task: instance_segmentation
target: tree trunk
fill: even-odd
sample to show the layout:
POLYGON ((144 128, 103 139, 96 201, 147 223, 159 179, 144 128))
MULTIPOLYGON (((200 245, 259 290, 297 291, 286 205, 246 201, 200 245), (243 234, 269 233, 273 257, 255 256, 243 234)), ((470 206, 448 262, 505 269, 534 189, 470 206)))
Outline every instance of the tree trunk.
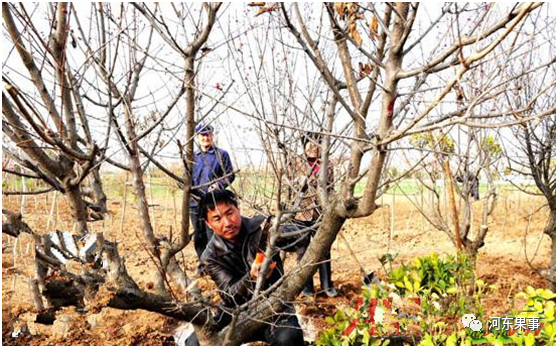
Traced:
POLYGON ((551 239, 552 246, 551 249, 550 265, 549 266, 547 279, 549 280, 551 290, 554 292, 556 291, 556 209, 551 208, 549 220, 545 229, 544 233, 548 235, 551 239))
POLYGON ((104 214, 108 212, 107 207, 107 198, 104 192, 102 184, 102 180, 98 168, 91 171, 91 183, 90 185, 94 192, 95 196, 95 203, 100 209, 100 213, 104 214))
POLYGON ((183 190, 181 231, 179 245, 177 249, 182 249, 189 241, 190 204, 192 175, 194 155, 195 119, 195 82, 194 57, 187 57, 185 60, 185 72, 186 94, 186 118, 185 123, 186 129, 185 158, 183 159, 184 167, 183 177, 184 183, 183 190))
POLYGON ((78 232, 80 236, 84 236, 88 233, 87 220, 87 210, 81 195, 80 189, 78 185, 73 185, 67 189, 66 196, 67 196, 72 210, 74 215, 74 219, 78 225, 78 232))
MULTIPOLYGON (((125 126, 127 133, 130 148, 129 152, 130 168, 133 180, 132 180, 136 195, 138 199, 138 209, 141 219, 142 227, 149 251, 155 259, 160 260, 160 253, 158 247, 158 242, 154 232, 149 213, 149 205, 147 199, 145 185, 143 181, 143 172, 140 161, 140 157, 137 140, 137 136, 134 122, 132 112, 127 105, 124 112, 125 116, 125 126)), ((165 294, 164 274, 164 270, 157 265, 157 270, 155 274, 155 286, 159 294, 165 294)))
MULTIPOLYGON (((335 212, 337 206, 344 206, 339 197, 337 200, 330 201, 323 215, 324 221, 311 241, 305 254, 298 264, 301 268, 299 272, 294 272, 286 276, 279 288, 270 294, 265 301, 261 301, 255 306, 250 306, 248 310, 240 313, 237 324, 237 331, 232 339, 228 343, 232 345, 238 345, 246 341, 264 323, 260 320, 255 320, 255 318, 265 318, 280 310, 284 303, 288 303, 294 300, 308 280, 315 273, 319 262, 324 260, 327 250, 334 242, 346 219, 335 212)), ((226 333, 220 332, 221 339, 224 338, 226 333)))

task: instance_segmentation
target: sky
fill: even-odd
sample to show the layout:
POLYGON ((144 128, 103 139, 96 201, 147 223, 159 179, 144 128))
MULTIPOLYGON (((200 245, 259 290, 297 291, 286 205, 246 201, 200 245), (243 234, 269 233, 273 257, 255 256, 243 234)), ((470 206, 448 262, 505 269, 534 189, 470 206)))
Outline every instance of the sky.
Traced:
MULTIPOLYGON (((284 30, 278 30, 277 13, 256 16, 257 9, 240 4, 224 4, 219 13, 218 20, 205 47, 209 49, 199 62, 197 82, 202 93, 199 97, 197 119, 205 118, 215 126, 218 145, 228 150, 236 166, 240 168, 260 167, 267 163, 258 127, 274 127, 272 122, 286 123, 279 136, 297 153, 301 152, 295 139, 301 133, 294 128, 317 130, 323 124, 328 90, 314 67, 303 54, 291 34, 284 30), (215 100, 222 97, 222 104, 215 105, 215 100)), ((181 58, 155 34, 150 47, 149 71, 144 72, 137 92, 134 111, 140 128, 148 126, 175 96, 180 86, 181 58)), ((161 149, 157 149, 159 157, 164 163, 176 163, 179 159, 175 138, 183 139, 185 132, 183 125, 184 101, 182 97, 167 119, 161 149)), ((404 68, 410 68, 440 51, 444 37, 455 29, 441 23, 405 58, 404 68)), ((5 33, 2 39, 3 72, 23 87, 29 85, 22 74, 23 68, 5 33)), ((428 28, 443 7, 443 3, 421 4, 416 27, 410 40, 428 28)), ((80 75, 95 82, 97 72, 79 49, 69 49, 69 61, 80 75)), ((106 131, 106 111, 89 103, 87 111, 96 121, 91 123, 96 139, 102 139, 106 131)), ((98 27, 94 18, 89 18, 89 4, 75 3, 77 12, 86 35, 95 39, 98 27)), ((137 30, 136 44, 141 47, 147 47, 150 27, 134 22, 128 12, 122 25, 129 30, 137 30)), ((313 24, 309 27, 312 35, 319 37, 319 24, 328 22, 320 16, 320 4, 302 3, 301 8, 309 13, 313 24)), ((335 119, 334 130, 348 136, 352 133, 350 117, 340 107, 335 119)), ((44 14, 47 5, 42 4, 33 12, 34 23, 43 36, 48 32, 49 17, 44 14)), ((186 20, 170 30, 184 46, 192 32, 191 22, 186 20)), ((367 125, 371 135, 376 128, 380 106, 380 99, 373 101, 367 125)), ((125 162, 125 157, 113 133, 108 153, 115 160, 125 162)), ((427 83, 433 90, 439 89, 454 71, 432 77, 427 83)), ((425 92, 422 102, 412 104, 408 113, 411 117, 432 100, 434 94, 425 92)), ((455 100, 451 96, 437 107, 437 112, 443 113, 455 107, 455 100)), ((83 47, 84 40, 75 22, 70 22, 78 47, 83 47)), ((167 19, 175 18, 175 7, 169 4, 162 4, 163 14, 167 19)), ((84 93, 93 99, 103 100, 95 90, 97 86, 93 84, 84 88, 84 93)), ((133 58, 125 54, 115 62, 118 67, 129 67, 133 58)), ((333 154, 340 156, 347 152, 347 146, 340 141, 333 154)), ((122 29, 111 23, 107 30, 110 37, 122 29)), ((413 80, 399 84, 403 93, 413 85, 413 80)), ((510 4, 498 4, 491 15, 506 8, 510 4)), ((331 65, 335 74, 341 75, 339 62, 331 65)), ((117 3, 111 3, 111 9, 118 18, 119 8, 117 3)), ((392 158, 395 165, 399 165, 403 159, 396 156, 392 158)), ((197 18, 198 12, 192 11, 186 19, 197 18)), ((326 42, 332 40, 330 35, 319 38, 326 42)), ((331 51, 326 53, 328 59, 336 59, 331 51)), ((556 13, 552 4, 549 13, 556 13)), ((137 58, 143 57, 140 48, 137 58)), ((363 34, 366 28, 360 27, 363 34)), ((121 73, 123 79, 127 76, 121 73)))

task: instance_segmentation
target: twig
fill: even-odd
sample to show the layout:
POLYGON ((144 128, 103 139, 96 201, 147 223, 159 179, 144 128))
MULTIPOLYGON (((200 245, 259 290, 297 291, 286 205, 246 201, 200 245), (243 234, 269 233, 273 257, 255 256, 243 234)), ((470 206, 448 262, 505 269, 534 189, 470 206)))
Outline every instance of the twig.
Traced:
POLYGON ((53 200, 50 211, 49 217, 47 221, 47 223, 46 230, 49 231, 51 222, 54 215, 54 210, 56 202, 57 196, 57 192, 55 191, 53 196, 53 200))
POLYGON ((352 257, 353 257, 357 264, 360 270, 362 276, 366 278, 367 274, 364 268, 356 256, 349 243, 344 236, 343 231, 342 233, 340 230, 339 235, 341 238, 345 243, 352 257))
MULTIPOLYGON (((23 216, 25 213, 25 208, 27 201, 27 200, 24 194, 23 196, 22 194, 21 199, 20 212, 23 216)), ((27 187, 25 177, 23 177, 21 178, 22 182, 22 191, 26 192, 27 191, 27 187)))
POLYGON ((394 227, 395 221, 394 223, 395 218, 394 213, 395 215, 395 191, 392 195, 392 204, 390 207, 390 226, 388 242, 388 248, 387 250, 389 254, 391 242, 394 232, 394 227))
MULTIPOLYGON (((31 195, 35 196, 41 194, 48 193, 54 190, 54 188, 48 188, 46 189, 34 191, 4 191, 3 190, 2 195, 8 196, 15 195, 22 196, 22 203, 24 203, 23 196, 31 195)), ((22 208, 23 206, 25 204, 22 204, 22 208)))
POLYGON ((227 333, 222 343, 223 346, 228 346, 231 339, 235 332, 236 324, 238 319, 238 315, 235 310, 235 312, 232 315, 232 319, 230 324, 229 325, 229 329, 228 327, 227 333))
MULTIPOLYGON (((154 203, 154 199, 152 186, 152 170, 149 170, 148 178, 149 182, 149 188, 151 201, 152 207, 154 203)), ((153 228, 153 232, 155 235, 157 228, 156 223, 155 208, 151 209, 151 213, 153 222, 152 223, 153 228)))
MULTIPOLYGON (((119 232, 118 237, 122 236, 122 232, 123 228, 125 213, 126 215, 127 197, 128 177, 128 172, 126 172, 126 176, 124 186, 125 186, 124 190, 123 201, 123 207, 119 232)), ((115 239, 116 241, 116 236, 115 239)))
POLYGON ((533 264, 533 262, 538 252, 541 245, 542 239, 544 237, 544 233, 541 233, 537 246, 533 254, 531 259, 529 261, 529 257, 527 253, 527 237, 530 231, 531 217, 532 219, 533 213, 533 208, 530 213, 527 217, 527 223, 524 236, 524 241, 523 246, 525 258, 527 263, 530 268, 539 274, 540 274, 540 269, 536 268, 533 264))
POLYGON ((444 161, 444 172, 445 172, 448 185, 448 197, 449 201, 451 207, 455 231, 456 246, 458 251, 462 250, 461 237, 459 227, 459 223, 457 210, 456 206, 455 201, 452 178, 449 165, 449 159, 446 158, 444 161))

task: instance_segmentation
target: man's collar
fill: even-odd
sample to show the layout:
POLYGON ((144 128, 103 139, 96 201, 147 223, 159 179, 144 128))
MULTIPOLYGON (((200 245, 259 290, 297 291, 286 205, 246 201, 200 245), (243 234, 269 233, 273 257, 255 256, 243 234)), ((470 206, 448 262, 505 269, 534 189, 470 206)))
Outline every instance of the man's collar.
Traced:
POLYGON ((221 237, 214 233, 213 237, 214 241, 214 250, 215 250, 217 254, 216 256, 221 256, 225 254, 230 252, 230 249, 225 242, 225 240, 221 237))
POLYGON ((195 153, 198 155, 202 153, 214 153, 215 151, 215 147, 213 144, 208 150, 204 152, 201 148, 198 148, 197 152, 195 153))
MULTIPOLYGON (((248 237, 248 236, 258 232, 260 229, 261 223, 265 220, 265 216, 258 215, 251 218, 246 217, 242 216, 241 221, 242 220, 241 231, 244 235, 244 239, 242 245, 248 237)), ((227 242, 221 237, 214 233, 213 237, 214 241, 214 247, 218 257, 231 252, 230 248, 228 244, 233 242, 227 242)))
POLYGON ((257 215, 251 218, 243 217, 242 218, 242 223, 245 227, 248 235, 258 232, 260 229, 261 225, 265 219, 265 217, 261 215, 257 215))

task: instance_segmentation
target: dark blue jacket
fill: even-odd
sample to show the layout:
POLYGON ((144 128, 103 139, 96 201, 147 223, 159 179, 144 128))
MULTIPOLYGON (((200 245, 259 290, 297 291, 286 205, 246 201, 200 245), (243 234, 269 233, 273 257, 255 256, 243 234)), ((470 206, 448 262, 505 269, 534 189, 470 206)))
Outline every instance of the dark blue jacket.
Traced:
MULTIPOLYGON (((219 184, 219 189, 223 189, 230 185, 234 181, 235 177, 229 154, 225 150, 212 146, 206 153, 200 150, 196 151, 194 160, 192 186, 202 186, 197 189, 193 190, 193 194, 198 197, 208 192, 208 187, 215 183, 219 184)), ((197 201, 193 198, 190 203, 191 206, 197 206, 197 201)))

